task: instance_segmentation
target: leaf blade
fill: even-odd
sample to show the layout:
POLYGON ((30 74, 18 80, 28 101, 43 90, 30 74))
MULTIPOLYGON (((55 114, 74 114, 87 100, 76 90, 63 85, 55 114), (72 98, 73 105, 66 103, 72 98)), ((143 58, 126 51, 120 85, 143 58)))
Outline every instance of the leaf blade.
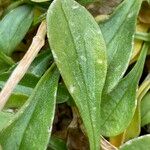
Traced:
POLYGON ((119 150, 136 150, 134 149, 139 150, 149 150, 150 148, 150 135, 148 134, 149 135, 142 136, 138 138, 136 138, 132 140, 129 141, 120 147, 119 150))
POLYGON ((34 150, 39 149, 46 149, 51 131, 52 122, 54 117, 55 104, 56 96, 57 86, 59 75, 58 70, 55 68, 50 68, 44 75, 39 82, 36 87, 34 91, 30 97, 28 101, 24 106, 18 113, 14 119, 11 124, 9 124, 6 128, 1 131, 0 136, 0 143, 4 149, 8 150, 13 149, 30 149, 34 150), (39 132, 42 131, 42 133, 39 132))
POLYGON ((16 47, 21 41, 25 35, 29 28, 33 20, 33 13, 32 8, 25 5, 22 6, 18 7, 13 10, 10 12, 1 20, 0 25, 0 35, 1 33, 0 40, 0 47, 1 51, 10 56, 16 47), (19 14, 21 15, 18 15, 19 14))
POLYGON ((72 0, 55 0, 51 5, 48 11, 47 21, 48 25, 48 36, 53 55, 60 72, 69 91, 75 101, 83 120, 84 124, 86 128, 90 143, 92 149, 99 149, 100 143, 99 145, 100 137, 99 125, 100 113, 99 115, 101 94, 105 79, 106 71, 107 70, 106 65, 105 43, 104 43, 101 32, 95 21, 87 11, 81 6, 77 3, 72 0), (56 16, 59 17, 56 21, 56 16))
POLYGON ((148 46, 149 45, 145 44, 141 53, 139 59, 134 67, 128 74, 125 78, 123 78, 115 88, 113 91, 108 94, 104 95, 102 100, 101 107, 102 120, 101 129, 103 131, 103 135, 108 136, 115 136, 119 134, 125 130, 128 126, 131 121, 135 111, 136 107, 136 91, 140 77, 141 76, 145 60, 148 48, 148 46))
POLYGON ((136 22, 137 16, 140 8, 141 0, 138 1, 134 0, 125 0, 116 10, 112 16, 107 20, 99 24, 100 27, 106 43, 107 51, 108 68, 105 86, 104 88, 104 92, 107 93, 111 92, 113 88, 117 85, 119 81, 123 76, 128 66, 132 52, 136 22))

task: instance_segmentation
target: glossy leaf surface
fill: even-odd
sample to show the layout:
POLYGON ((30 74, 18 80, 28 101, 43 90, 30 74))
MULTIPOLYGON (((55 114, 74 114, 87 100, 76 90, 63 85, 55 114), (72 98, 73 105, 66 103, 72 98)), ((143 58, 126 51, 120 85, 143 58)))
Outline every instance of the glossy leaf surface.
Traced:
POLYGON ((91 150, 99 150, 100 134, 100 130, 99 126, 100 122, 100 105, 102 89, 104 84, 107 66, 106 65, 106 50, 104 41, 99 27, 93 18, 86 9, 76 2, 72 0, 54 0, 49 9, 47 17, 48 33, 49 42, 52 50, 53 55, 59 70, 66 85, 78 108, 84 123, 89 139, 91 150))
POLYGON ((54 116, 55 108, 56 97, 57 87, 59 76, 58 70, 54 67, 53 67, 48 70, 40 80, 37 85, 29 99, 23 107, 16 115, 12 122, 8 124, 8 126, 1 131, 0 134, 0 144, 4 150, 10 150, 15 149, 13 150, 26 149, 33 150, 42 149, 42 150, 46 149, 49 141, 50 133, 51 135, 52 124, 54 116))

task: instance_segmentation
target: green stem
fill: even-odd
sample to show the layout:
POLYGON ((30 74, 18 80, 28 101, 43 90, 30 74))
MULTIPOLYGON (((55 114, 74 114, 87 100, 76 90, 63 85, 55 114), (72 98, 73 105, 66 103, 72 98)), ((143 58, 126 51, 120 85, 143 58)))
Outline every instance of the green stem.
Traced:
POLYGON ((137 39, 142 40, 148 42, 150 42, 150 33, 138 32, 136 32, 135 37, 137 39))
POLYGON ((46 19, 47 12, 45 13, 44 13, 41 15, 34 21, 33 26, 34 26, 40 23, 44 20, 46 19))
POLYGON ((146 78, 145 80, 140 87, 138 91, 137 96, 138 100, 141 101, 142 99, 148 91, 150 88, 150 73, 149 73, 146 78))

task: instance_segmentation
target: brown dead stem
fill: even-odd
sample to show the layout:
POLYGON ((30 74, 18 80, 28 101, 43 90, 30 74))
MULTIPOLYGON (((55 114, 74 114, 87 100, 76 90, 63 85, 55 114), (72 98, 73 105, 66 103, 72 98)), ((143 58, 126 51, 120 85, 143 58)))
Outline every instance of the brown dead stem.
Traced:
POLYGON ((23 77, 27 71, 29 67, 37 55, 40 50, 44 45, 45 44, 46 28, 46 23, 44 20, 39 27, 37 33, 33 39, 32 43, 29 48, 28 50, 13 72, 7 81, 5 85, 0 94, 0 111, 2 110, 10 96, 12 92, 16 86, 23 77))

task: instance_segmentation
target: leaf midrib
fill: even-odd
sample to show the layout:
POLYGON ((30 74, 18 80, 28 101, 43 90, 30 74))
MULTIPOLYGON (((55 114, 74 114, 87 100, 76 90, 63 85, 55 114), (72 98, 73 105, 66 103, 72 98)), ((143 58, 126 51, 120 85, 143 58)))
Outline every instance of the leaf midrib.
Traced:
MULTIPOLYGON (((72 34, 71 29, 69 25, 69 23, 67 19, 67 17, 62 5, 62 1, 61 4, 61 9, 63 13, 65 19, 67 23, 68 27, 71 37, 73 44, 75 49, 77 50, 75 42, 72 34)), ((94 138, 94 134, 93 133, 95 133, 94 130, 92 120, 90 109, 89 102, 86 100, 88 108, 90 119, 91 124, 92 128, 92 132, 93 136, 94 138)), ((79 69, 82 74, 83 75, 83 72, 80 65, 78 64, 79 69)), ((85 81, 83 76, 82 76, 83 81, 86 86, 85 81)), ((88 95, 87 92, 88 94, 87 89, 88 88, 85 88, 86 90, 86 95, 88 95)), ((76 51, 75 50, 76 54, 76 55, 78 59, 78 55, 76 51)), ((78 85, 80 88, 81 91, 81 88, 79 84, 78 85)), ((75 77, 76 82, 78 83, 76 79, 75 77)), ((84 46, 85 48, 85 44, 84 42, 84 46)), ((93 141, 95 142, 95 140, 93 141)), ((94 144, 95 147, 95 143, 94 144)))
MULTIPOLYGON (((120 99, 121 99, 116 105, 114 109, 110 112, 108 116, 105 120, 104 122, 101 126, 103 127, 112 115, 110 115, 114 113, 116 109, 122 101, 122 99, 126 93, 126 91, 129 89, 126 89, 124 93, 121 97, 120 99)), ((138 80, 137 79, 139 75, 138 73, 136 75, 138 76, 134 77, 136 76, 132 76, 131 82, 132 81, 138 80), (136 80, 133 80, 134 79, 136 80)), ((136 67, 137 72, 139 72, 140 68, 141 67, 137 68, 136 67)), ((134 86, 134 84, 131 85, 134 86)), ((126 88, 128 86, 127 84, 126 88)), ((142 63, 139 65, 140 66, 142 63)), ((135 84, 136 84, 136 83, 135 82, 135 84)))

